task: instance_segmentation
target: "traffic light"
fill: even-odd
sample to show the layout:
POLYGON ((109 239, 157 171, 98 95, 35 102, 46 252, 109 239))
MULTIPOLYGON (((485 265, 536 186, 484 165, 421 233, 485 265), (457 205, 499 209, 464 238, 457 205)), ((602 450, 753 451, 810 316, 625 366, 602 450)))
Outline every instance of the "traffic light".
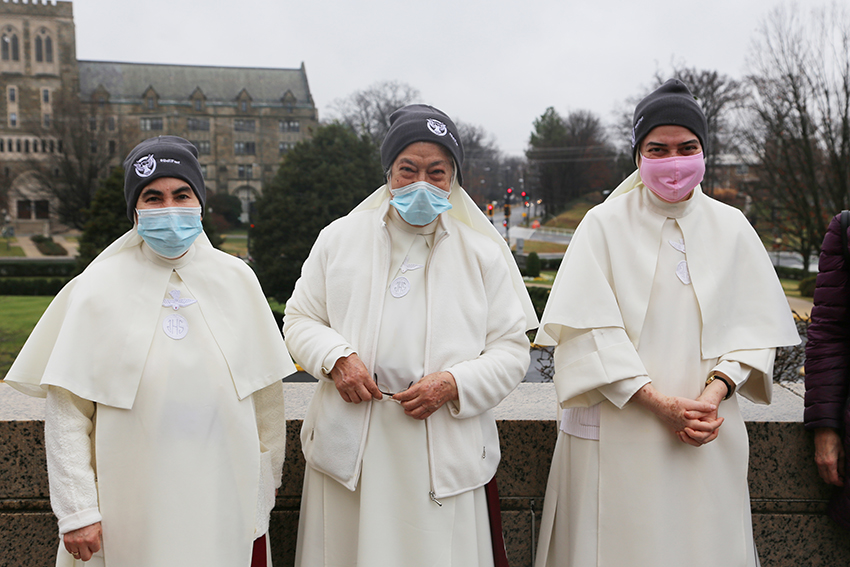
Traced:
POLYGON ((529 207, 529 202, 530 198, 529 194, 525 191, 524 190, 521 192, 521 196, 523 200, 523 203, 525 207, 529 207))
POLYGON ((494 207, 492 203, 488 203, 487 206, 487 214, 490 218, 491 217, 494 215, 494 207))
POLYGON ((504 206, 504 215, 505 217, 509 217, 511 213, 511 207, 510 205, 506 203, 504 206))

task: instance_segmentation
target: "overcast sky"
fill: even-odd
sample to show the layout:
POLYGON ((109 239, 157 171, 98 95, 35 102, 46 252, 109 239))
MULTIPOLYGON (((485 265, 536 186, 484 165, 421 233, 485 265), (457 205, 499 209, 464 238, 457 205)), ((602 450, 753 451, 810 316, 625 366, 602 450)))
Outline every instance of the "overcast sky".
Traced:
POLYGON ((780 0, 641 1, 637 0, 431 0, 424 2, 389 0, 149 0, 134 3, 114 0, 74 0, 78 60, 291 68, 305 64, 311 91, 322 119, 329 117, 328 104, 379 81, 400 80, 420 90, 422 101, 440 108, 454 118, 485 127, 505 154, 519 155, 526 149, 534 120, 551 105, 561 114, 580 109, 592 110, 608 123, 626 98, 645 93, 657 68, 669 73, 671 60, 702 69, 712 69, 739 79, 745 74, 747 53, 758 26, 780 0))

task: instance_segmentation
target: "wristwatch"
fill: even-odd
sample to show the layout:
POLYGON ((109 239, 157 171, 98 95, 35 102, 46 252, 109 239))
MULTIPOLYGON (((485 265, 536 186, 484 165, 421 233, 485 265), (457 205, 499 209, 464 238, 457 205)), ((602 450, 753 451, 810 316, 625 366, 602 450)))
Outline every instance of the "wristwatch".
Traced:
POLYGON ((715 380, 719 380, 725 384, 727 388, 727 393, 723 400, 728 400, 735 393, 735 388, 732 382, 728 379, 718 374, 710 374, 705 383, 706 387, 710 384, 715 380))

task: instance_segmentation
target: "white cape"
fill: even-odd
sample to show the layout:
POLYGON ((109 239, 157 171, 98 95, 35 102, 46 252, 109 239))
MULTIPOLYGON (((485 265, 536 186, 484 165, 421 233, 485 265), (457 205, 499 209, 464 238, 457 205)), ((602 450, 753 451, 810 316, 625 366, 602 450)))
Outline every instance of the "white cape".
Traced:
MULTIPOLYGON (((123 409, 132 407, 157 325, 165 291, 172 272, 171 265, 138 260, 143 244, 134 227, 110 245, 84 271, 61 290, 37 324, 5 378, 10 385, 27 394, 44 397, 48 385, 60 386, 85 399, 123 409)), ((214 249, 203 232, 187 254, 195 254, 192 259, 177 271, 198 301, 204 316, 227 362, 239 400, 254 392, 296 371, 256 278, 241 260, 214 249)))

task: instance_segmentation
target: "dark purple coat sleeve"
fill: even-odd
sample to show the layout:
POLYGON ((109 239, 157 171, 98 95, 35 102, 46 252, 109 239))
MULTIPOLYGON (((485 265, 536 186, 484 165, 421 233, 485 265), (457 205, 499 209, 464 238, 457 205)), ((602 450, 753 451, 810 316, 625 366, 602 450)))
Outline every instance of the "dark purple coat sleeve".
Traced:
POLYGON ((841 430, 846 416, 842 415, 845 408, 848 392, 848 371, 850 367, 850 322, 847 311, 850 307, 849 266, 845 266, 841 235, 840 214, 829 225, 821 250, 814 300, 806 347, 805 378, 806 387, 804 421, 807 428, 829 427, 841 430))

